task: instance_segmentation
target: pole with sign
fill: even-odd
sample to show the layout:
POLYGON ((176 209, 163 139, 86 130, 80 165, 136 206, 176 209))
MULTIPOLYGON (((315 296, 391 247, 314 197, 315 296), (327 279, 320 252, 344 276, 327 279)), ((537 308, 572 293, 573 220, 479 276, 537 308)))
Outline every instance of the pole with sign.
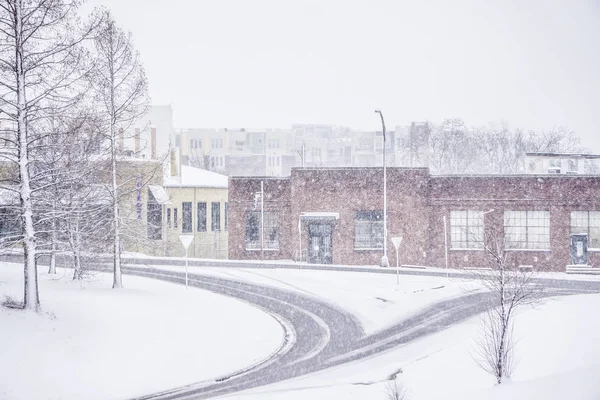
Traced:
POLYGON ((188 284, 188 249, 194 238, 194 236, 192 235, 180 235, 179 238, 185 249, 185 284, 187 290, 188 284))
POLYGON ((391 239, 396 251, 396 255, 397 279, 397 284, 399 284, 399 258, 398 254, 400 245, 402 241, 402 237, 392 237, 391 239))

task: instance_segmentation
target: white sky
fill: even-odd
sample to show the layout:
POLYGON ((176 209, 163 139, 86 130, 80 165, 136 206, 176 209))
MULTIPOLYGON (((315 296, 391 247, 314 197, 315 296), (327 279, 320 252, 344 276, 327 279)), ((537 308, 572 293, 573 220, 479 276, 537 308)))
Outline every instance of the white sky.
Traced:
POLYGON ((343 125, 358 129, 378 130, 380 122, 373 109, 382 108, 389 127, 426 119, 436 122, 453 117, 463 118, 469 125, 505 122, 511 127, 539 130, 561 125, 574 129, 594 151, 600 152, 600 0, 418 1, 382 0, 144 0, 89 0, 87 6, 104 5, 111 9, 119 25, 132 32, 146 68, 153 104, 173 104, 177 128, 198 127, 288 127, 294 123, 323 123, 343 125))

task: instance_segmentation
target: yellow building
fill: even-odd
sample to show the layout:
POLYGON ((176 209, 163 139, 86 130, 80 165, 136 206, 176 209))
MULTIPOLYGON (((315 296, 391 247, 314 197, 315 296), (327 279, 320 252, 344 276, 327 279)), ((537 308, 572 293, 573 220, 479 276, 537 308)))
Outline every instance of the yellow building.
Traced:
POLYGON ((182 165, 177 161, 177 168, 171 168, 170 176, 165 177, 163 184, 168 198, 168 202, 163 202, 163 209, 164 255, 169 256, 185 256, 185 250, 179 238, 180 235, 193 235, 194 239, 188 251, 188 256, 198 258, 226 259, 228 254, 228 177, 217 173, 188 166, 182 165))

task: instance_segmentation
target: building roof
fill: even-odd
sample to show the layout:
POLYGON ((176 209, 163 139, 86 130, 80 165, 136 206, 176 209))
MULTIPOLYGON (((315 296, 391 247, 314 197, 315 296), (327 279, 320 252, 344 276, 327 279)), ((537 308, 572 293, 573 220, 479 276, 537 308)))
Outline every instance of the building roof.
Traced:
POLYGON ((595 154, 575 153, 563 153, 541 152, 526 152, 525 154, 526 156, 545 157, 551 157, 562 158, 566 157, 571 158, 577 158, 596 159, 600 158, 600 155, 595 154))
POLYGON ((211 188, 221 188, 228 189, 228 176, 220 174, 210 171, 189 166, 183 165, 181 167, 181 179, 179 180, 172 177, 165 177, 164 182, 164 187, 188 187, 211 188))

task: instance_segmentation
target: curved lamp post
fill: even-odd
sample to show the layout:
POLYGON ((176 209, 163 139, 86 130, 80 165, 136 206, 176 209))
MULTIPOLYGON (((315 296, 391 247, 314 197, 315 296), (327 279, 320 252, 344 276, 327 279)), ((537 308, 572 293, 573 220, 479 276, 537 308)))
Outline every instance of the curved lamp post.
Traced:
POLYGON ((384 230, 383 255, 381 261, 381 267, 389 267, 389 261, 387 255, 387 184, 386 161, 386 131, 384 119, 383 115, 381 110, 375 110, 375 113, 378 113, 381 119, 382 128, 383 136, 383 187, 384 207, 383 214, 384 226, 384 230))

